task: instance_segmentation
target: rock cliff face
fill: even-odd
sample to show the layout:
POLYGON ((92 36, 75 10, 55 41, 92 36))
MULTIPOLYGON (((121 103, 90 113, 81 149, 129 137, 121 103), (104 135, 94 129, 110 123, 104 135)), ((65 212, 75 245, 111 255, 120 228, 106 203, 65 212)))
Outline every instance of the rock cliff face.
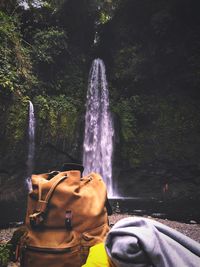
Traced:
POLYGON ((199 31, 199 17, 196 11, 199 6, 199 1, 157 1, 152 4, 148 1, 141 1, 123 0, 115 11, 111 20, 100 26, 99 52, 108 66, 111 99, 113 112, 116 116, 115 127, 118 133, 116 141, 114 160, 114 177, 120 192, 127 195, 160 196, 165 190, 170 198, 190 197, 199 198, 200 175, 199 177, 200 162, 199 160, 200 146, 199 130, 200 132, 199 107, 200 96, 199 91, 200 82, 199 75, 196 71, 199 64, 197 53, 200 44, 197 35, 199 31))
POLYGON ((114 170, 114 177, 116 177, 118 190, 121 195, 132 196, 139 196, 156 197, 161 198, 165 195, 170 198, 183 198, 187 199, 192 198, 199 199, 200 175, 200 164, 198 154, 200 150, 199 129, 200 131, 199 111, 198 102, 194 100, 192 101, 175 95, 162 97, 144 95, 133 98, 130 105, 130 100, 124 103, 124 109, 119 105, 114 107, 117 115, 115 121, 116 134, 115 139, 114 170))
MULTIPOLYGON (((198 116, 200 108, 194 103, 189 103, 182 99, 178 104, 175 96, 170 103, 169 98, 152 98, 143 96, 134 99, 131 106, 124 105, 112 107, 115 127, 115 140, 113 160, 113 177, 115 190, 120 196, 135 197, 152 197, 160 199, 200 199, 200 165, 198 155, 200 151, 199 129, 200 125, 198 116)), ((28 99, 15 99, 11 102, 2 105, 1 122, 0 179, 0 206, 7 210, 6 219, 13 220, 14 214, 24 214, 25 210, 27 189, 25 183, 25 179, 27 175, 28 132, 28 99)), ((53 170, 59 170, 64 162, 82 162, 82 150, 84 130, 84 112, 64 110, 55 113, 57 118, 52 117, 51 111, 53 107, 49 104, 47 115, 36 100, 35 105, 36 127, 35 152, 35 173, 46 172, 53 170)))
POLYGON ((200 48, 199 29, 199 1, 174 0, 170 1, 135 1, 131 0, 111 1, 99 6, 99 1, 89 1, 87 6, 80 0, 78 10, 76 1, 63 1, 62 7, 54 3, 52 8, 33 8, 25 10, 12 5, 11 1, 5 1, 0 17, 6 27, 0 27, 0 34, 2 41, 0 45, 0 205, 5 212, 5 220, 12 220, 25 211, 26 191, 24 181, 27 175, 28 135, 28 113, 29 99, 33 102, 36 117, 35 160, 34 172, 44 172, 54 169, 60 169, 64 162, 81 162, 84 128, 85 101, 89 68, 94 57, 99 57, 104 60, 106 66, 111 110, 115 123, 115 142, 113 160, 113 175, 115 190, 122 196, 135 196, 180 199, 200 199, 200 116, 200 95, 199 52, 200 48), (66 12, 72 15, 66 17, 66 12))
POLYGON ((197 165, 175 165, 174 162, 160 161, 146 163, 145 165, 136 168, 124 169, 120 170, 119 174, 118 183, 118 188, 119 194, 128 197, 132 196, 133 197, 156 198, 162 200, 190 200, 194 199, 199 201, 200 197, 199 193, 200 183, 199 179, 200 171, 197 165))

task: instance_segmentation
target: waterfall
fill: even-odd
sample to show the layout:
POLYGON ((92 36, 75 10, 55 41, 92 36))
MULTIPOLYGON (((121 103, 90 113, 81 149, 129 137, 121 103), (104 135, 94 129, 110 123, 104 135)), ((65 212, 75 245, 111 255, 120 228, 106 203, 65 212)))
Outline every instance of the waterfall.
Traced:
POLYGON ((29 117, 28 134, 29 141, 28 146, 28 151, 27 168, 27 176, 28 178, 26 180, 28 186, 28 190, 31 191, 32 187, 31 189, 30 177, 32 174, 34 166, 34 162, 35 146, 35 122, 34 107, 31 101, 29 101, 29 117))
POLYGON ((109 111, 109 96, 105 70, 105 65, 101 59, 95 59, 92 64, 89 77, 89 82, 88 86, 86 107, 85 124, 85 132, 83 150, 83 164, 85 169, 84 174, 86 175, 92 171, 101 174, 107 186, 108 194, 109 198, 115 195, 114 194, 112 179, 112 161, 113 143, 114 129, 111 114, 109 111))

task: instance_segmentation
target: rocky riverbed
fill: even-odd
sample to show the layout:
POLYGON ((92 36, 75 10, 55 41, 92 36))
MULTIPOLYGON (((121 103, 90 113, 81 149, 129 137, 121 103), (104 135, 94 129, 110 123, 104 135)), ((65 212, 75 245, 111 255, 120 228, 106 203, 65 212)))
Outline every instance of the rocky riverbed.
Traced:
MULTIPOLYGON (((147 217, 158 221, 174 229, 195 240, 200 243, 200 224, 198 224, 194 222, 192 222, 189 224, 179 222, 165 219, 155 218, 149 216, 147 217)), ((13 233, 16 229, 17 228, 9 228, 5 229, 1 229, 0 232, 0 243, 4 243, 6 242, 12 237, 13 233)), ((130 215, 126 214, 117 214, 117 213, 110 216, 109 215, 110 224, 112 225, 114 224, 122 218, 131 217, 130 215)), ((10 267, 19 267, 19 264, 17 263, 12 263, 12 262, 7 266, 10 267)))

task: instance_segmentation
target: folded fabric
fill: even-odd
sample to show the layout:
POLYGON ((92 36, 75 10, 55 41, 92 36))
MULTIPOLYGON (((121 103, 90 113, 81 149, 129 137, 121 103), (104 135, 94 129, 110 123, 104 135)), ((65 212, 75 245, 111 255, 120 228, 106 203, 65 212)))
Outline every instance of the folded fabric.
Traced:
POLYGON ((116 267, 200 267, 200 244, 186 236, 156 221, 145 218, 135 217, 131 217, 120 220, 116 223, 110 231, 108 235, 105 243, 107 254, 116 267))

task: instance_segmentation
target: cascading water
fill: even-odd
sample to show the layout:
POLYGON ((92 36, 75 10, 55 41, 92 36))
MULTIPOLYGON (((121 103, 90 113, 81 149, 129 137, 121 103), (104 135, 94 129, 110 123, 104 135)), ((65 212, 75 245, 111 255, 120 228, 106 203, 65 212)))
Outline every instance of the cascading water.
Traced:
POLYGON ((26 180, 28 186, 28 190, 31 191, 32 187, 31 189, 30 177, 33 171, 34 166, 34 162, 35 146, 35 122, 34 107, 31 101, 29 101, 29 117, 28 134, 29 140, 28 147, 28 151, 27 168, 27 176, 28 178, 26 180))
POLYGON ((114 129, 111 115, 109 111, 109 98, 107 80, 106 81, 105 65, 101 59, 95 59, 92 64, 90 72, 89 83, 88 87, 86 108, 85 123, 85 133, 83 149, 83 164, 85 169, 84 174, 86 175, 92 171, 101 174, 107 186, 108 192, 108 197, 112 197, 116 194, 113 189, 112 176, 112 161, 113 143, 114 129))

